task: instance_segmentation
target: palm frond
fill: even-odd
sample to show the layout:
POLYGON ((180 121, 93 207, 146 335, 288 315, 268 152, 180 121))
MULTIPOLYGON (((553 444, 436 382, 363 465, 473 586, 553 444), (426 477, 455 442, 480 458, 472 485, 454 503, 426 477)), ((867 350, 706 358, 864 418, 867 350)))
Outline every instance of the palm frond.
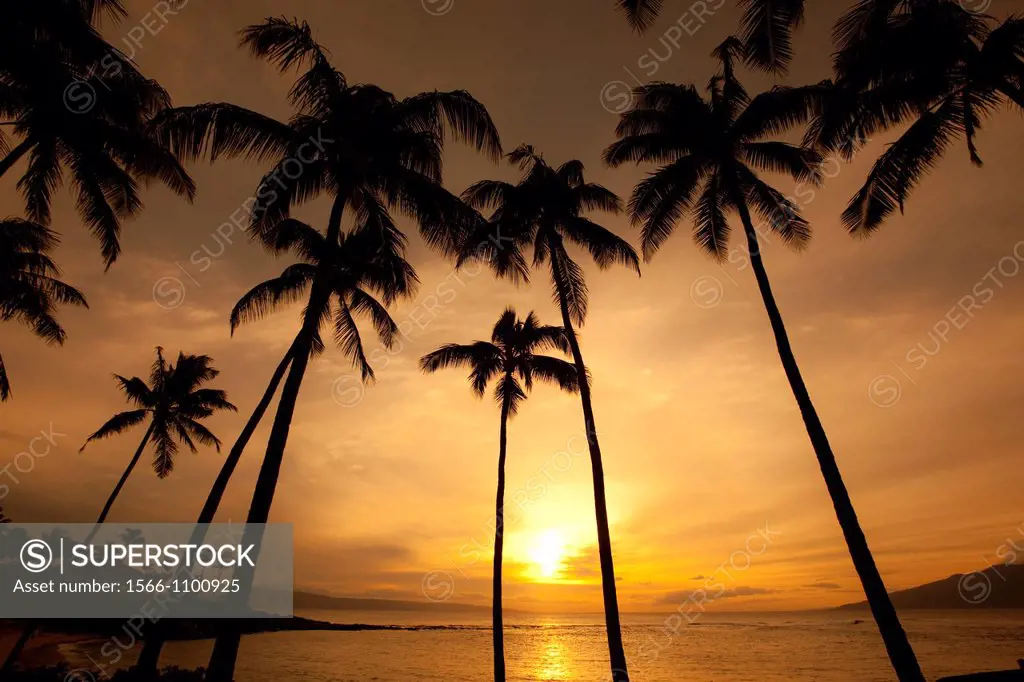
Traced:
POLYGON ((301 65, 309 61, 326 60, 326 52, 315 40, 312 35, 312 30, 308 23, 284 17, 268 17, 261 23, 248 26, 240 32, 240 45, 247 48, 254 57, 264 59, 275 65, 283 72, 295 65, 301 65))
POLYGON ((12 394, 8 376, 2 356, 0 354, 0 402, 8 400, 12 394))
POLYGON ((280 276, 257 285, 239 299, 231 312, 230 325, 232 332, 241 324, 261 319, 280 305, 295 302, 301 297, 314 278, 315 266, 304 264, 296 264, 285 269, 280 276))
POLYGON ((533 376, 538 379, 556 384, 563 390, 569 393, 576 393, 579 389, 578 375, 574 364, 565 360, 548 356, 535 355, 530 358, 529 366, 533 376))
POLYGON ((478 151, 483 152, 496 161, 502 156, 502 147, 497 129, 486 108, 468 92, 464 90, 447 92, 427 92, 402 100, 401 111, 404 119, 412 129, 431 133, 443 141, 446 128, 459 140, 471 145, 478 151))
POLYGON ((785 73, 792 59, 793 54, 792 41, 792 31, 802 23, 804 15, 804 0, 739 0, 743 13, 741 21, 742 37, 746 47, 746 55, 749 63, 772 73, 779 74, 785 73))
POLYGON ((606 228, 586 218, 578 217, 562 222, 562 232, 574 243, 588 250, 591 256, 600 269, 607 269, 616 264, 625 266, 633 270, 639 275, 640 269, 639 259, 636 252, 630 244, 606 228))
POLYGON ((84 451, 87 445, 91 442, 112 436, 120 434, 141 423, 147 418, 149 412, 146 408, 118 413, 112 417, 96 431, 88 437, 85 443, 80 449, 80 452, 84 451))
POLYGON ((180 160, 187 162, 207 158, 210 162, 222 157, 241 157, 251 161, 262 162, 284 155, 296 138, 291 127, 272 118, 236 105, 221 103, 206 103, 193 106, 168 109, 159 113, 149 124, 152 133, 158 143, 167 148, 180 160))
POLYGON ((662 10, 664 0, 617 0, 618 7, 625 13, 630 24, 637 33, 642 33, 655 23, 662 10))
POLYGON ((335 312, 335 325, 334 338, 336 342, 355 367, 360 371, 361 377, 364 382, 369 382, 375 379, 373 370, 365 353, 360 334, 350 308, 343 300, 335 312))
POLYGON ((642 224, 642 242, 645 259, 649 260, 674 231, 677 224, 689 211, 702 179, 707 172, 707 165, 701 157, 687 156, 654 172, 636 186, 629 203, 629 214, 634 225, 642 224))
POLYGON ((949 98, 943 105, 933 111, 926 112, 894 143, 875 162, 865 184, 852 200, 842 216, 842 220, 847 229, 854 233, 868 233, 874 231, 897 209, 901 211, 911 191, 937 162, 951 143, 963 129, 963 112, 961 104, 954 98, 949 98))
POLYGON ((693 210, 694 226, 694 240, 702 250, 717 260, 724 260, 728 253, 728 245, 730 230, 727 214, 728 205, 726 201, 726 193, 717 173, 708 177, 700 196, 693 210))

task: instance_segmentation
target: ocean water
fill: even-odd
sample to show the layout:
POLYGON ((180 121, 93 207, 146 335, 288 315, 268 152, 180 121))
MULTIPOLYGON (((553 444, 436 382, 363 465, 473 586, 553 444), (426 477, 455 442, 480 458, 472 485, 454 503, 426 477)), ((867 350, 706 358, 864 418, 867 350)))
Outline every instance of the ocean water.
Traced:
MULTIPOLYGON (((782 614, 703 614, 697 622, 676 627, 663 616, 625 616, 623 632, 633 680, 640 682, 889 682, 895 680, 870 614, 821 612, 782 614)), ((406 631, 321 632, 280 633, 251 636, 243 639, 236 682, 411 682, 482 682, 491 679, 491 638, 485 615, 443 620, 405 613, 317 612, 303 615, 336 622, 454 627, 406 631)), ((1016 660, 1024 656, 1024 612, 919 612, 900 614, 928 679, 980 671, 1016 668, 1016 660)), ((515 682, 604 681, 609 679, 605 633, 598 616, 513 617, 505 632, 508 679, 515 682)), ((87 672, 77 679, 101 679, 105 671, 99 643, 68 645, 61 649, 71 666, 87 672)), ((160 664, 196 667, 204 665, 212 648, 212 642, 173 643, 167 646, 160 664)))

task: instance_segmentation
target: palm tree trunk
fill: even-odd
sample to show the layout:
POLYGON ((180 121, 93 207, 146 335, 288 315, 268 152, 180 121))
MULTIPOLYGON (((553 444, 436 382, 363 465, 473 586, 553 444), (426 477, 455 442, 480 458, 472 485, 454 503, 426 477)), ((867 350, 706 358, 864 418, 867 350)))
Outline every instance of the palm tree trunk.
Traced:
POLYGON ((7 156, 0 161, 0 178, 16 163, 27 153, 32 146, 32 142, 26 139, 9 152, 7 156))
POLYGON ((627 663, 622 640, 604 480, 604 473, 586 368, 568 307, 566 286, 562 275, 560 255, 562 248, 560 244, 550 243, 550 252, 552 271, 563 322, 577 373, 593 476, 598 543, 606 624, 611 666, 611 682, 629 682, 627 663))
POLYGON ((890 659, 900 682, 925 682, 924 676, 875 563, 825 432, 801 375, 759 251, 757 236, 745 201, 736 192, 737 204, 745 230, 750 258, 760 292, 770 320, 780 358, 802 416, 852 559, 890 659))
MULTIPOLYGON (((269 517, 291 424, 315 335, 320 323, 319 313, 324 303, 329 304, 331 292, 326 276, 328 264, 324 258, 311 286, 309 301, 302 327, 296 339, 295 351, 279 404, 268 442, 267 450, 261 466, 247 518, 243 544, 255 545, 254 555, 258 556, 263 530, 252 530, 252 524, 265 524, 269 517)), ((242 634, 235 628, 216 638, 206 678, 207 682, 232 682, 242 634)), ((335 199, 325 240, 330 248, 338 243, 345 197, 342 193, 335 199)), ((248 584, 243 588, 248 591, 252 584, 248 584)))
MULTIPOLYGON (((495 682, 505 682, 506 678, 503 635, 503 606, 502 573, 503 551, 504 517, 505 475, 507 447, 507 424, 510 408, 510 396, 506 395, 502 403, 499 448, 498 477, 496 500, 496 520, 493 563, 492 626, 495 682)), ((511 376, 506 372, 506 385, 511 383, 511 376)))
MULTIPOLYGON (((206 525, 212 523, 231 477, 251 437, 261 421, 272 400, 289 365, 298 342, 297 337, 274 372, 263 396, 241 432, 226 458, 204 505, 189 540, 190 544, 201 544, 207 530, 206 525)), ((149 625, 150 636, 144 640, 143 649, 136 667, 137 671, 145 675, 155 673, 158 667, 159 657, 165 640, 161 635, 159 621, 149 625)))
MULTIPOLYGON (((258 477, 246 522, 247 527, 242 544, 250 544, 249 524, 263 524, 267 522, 275 493, 288 435, 300 388, 309 359, 312 336, 303 329, 304 339, 293 360, 283 390, 268 443, 268 447, 258 477)), ((217 638, 206 678, 210 682, 231 682, 242 636, 238 630, 232 630, 217 638)), ((254 554, 258 555, 261 537, 253 537, 252 542, 256 547, 254 554)))
POLYGON ((88 544, 95 536, 100 529, 112 506, 133 470, 139 461, 156 425, 155 418, 150 425, 135 453, 109 497, 98 518, 93 528, 82 544, 88 544))

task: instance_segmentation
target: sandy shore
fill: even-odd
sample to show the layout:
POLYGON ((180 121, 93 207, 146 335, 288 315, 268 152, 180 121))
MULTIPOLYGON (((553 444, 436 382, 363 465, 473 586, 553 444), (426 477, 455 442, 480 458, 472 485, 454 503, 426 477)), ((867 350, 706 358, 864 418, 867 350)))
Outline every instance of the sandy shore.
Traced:
MULTIPOLYGON (((70 634, 46 632, 32 637, 19 659, 20 663, 26 667, 32 667, 54 665, 64 661, 59 651, 59 646, 64 644, 87 641, 95 639, 96 635, 70 634)), ((9 625, 0 625, 0 654, 5 658, 20 636, 22 631, 9 625)))

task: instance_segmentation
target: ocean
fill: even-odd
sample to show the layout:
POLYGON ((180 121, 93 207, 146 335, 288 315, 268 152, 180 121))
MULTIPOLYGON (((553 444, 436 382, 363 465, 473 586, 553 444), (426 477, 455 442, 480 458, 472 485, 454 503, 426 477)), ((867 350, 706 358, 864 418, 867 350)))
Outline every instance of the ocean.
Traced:
MULTIPOLYGON (((640 682, 890 682, 895 679, 870 614, 833 611, 771 614, 705 613, 694 623, 675 627, 661 615, 624 615, 624 637, 633 680, 640 682)), ((255 635, 244 638, 236 674, 236 682, 275 682, 282 680, 305 682, 484 682, 491 679, 491 638, 486 615, 450 618, 446 621, 414 613, 312 612, 303 615, 333 622, 451 627, 410 631, 300 632, 255 635)), ((1017 659, 1024 656, 1024 612, 1008 611, 968 612, 911 612, 900 615, 928 679, 972 672, 1015 668, 1017 659)), ((558 617, 510 615, 505 635, 508 678, 509 682, 608 681, 606 639, 600 615, 558 617)), ((106 670, 98 643, 64 645, 61 650, 81 680, 102 680, 106 670)), ((199 668, 207 661, 213 642, 169 643, 160 664, 199 668)))

